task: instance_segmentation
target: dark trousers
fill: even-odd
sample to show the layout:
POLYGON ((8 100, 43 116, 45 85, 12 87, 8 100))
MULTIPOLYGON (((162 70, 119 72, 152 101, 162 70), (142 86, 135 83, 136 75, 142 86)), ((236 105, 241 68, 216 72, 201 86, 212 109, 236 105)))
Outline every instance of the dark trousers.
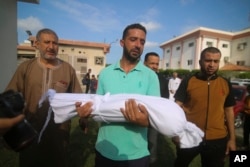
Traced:
POLYGON ((250 147, 249 146, 249 141, 250 127, 250 115, 249 114, 245 114, 245 117, 243 129, 243 138, 244 146, 250 147))
POLYGON ((156 130, 151 127, 149 127, 148 130, 148 140, 149 146, 148 146, 150 153, 150 163, 154 163, 158 157, 157 156, 157 148, 158 132, 156 130))
POLYGON ((85 93, 88 94, 89 92, 90 84, 86 84, 86 86, 85 93))
POLYGON ((116 161, 109 159, 103 156, 97 151, 96 150, 95 167, 149 167, 149 156, 144 157, 139 159, 132 160, 116 161))
POLYGON ((175 163, 175 167, 188 167, 188 166, 193 159, 198 155, 200 154, 202 167, 224 167, 225 152, 227 143, 227 138, 222 138, 224 139, 209 140, 202 142, 198 147, 183 149, 177 148, 177 157, 175 163))
POLYGON ((69 133, 70 132, 59 129, 56 128, 60 125, 56 125, 56 124, 52 127, 48 127, 45 131, 41 139, 41 141, 38 145, 36 142, 30 146, 19 153, 19 167, 66 167, 67 165, 67 154, 69 142, 69 133))

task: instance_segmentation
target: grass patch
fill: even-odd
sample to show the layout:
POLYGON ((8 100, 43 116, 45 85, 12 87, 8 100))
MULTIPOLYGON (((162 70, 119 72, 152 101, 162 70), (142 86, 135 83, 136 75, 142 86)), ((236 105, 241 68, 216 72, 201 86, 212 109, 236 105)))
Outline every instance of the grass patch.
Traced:
POLYGON ((95 145, 98 129, 99 124, 93 121, 89 121, 88 126, 88 133, 86 134, 82 131, 78 125, 78 119, 80 118, 74 118, 72 121, 72 127, 70 144, 69 151, 69 167, 93 167, 95 155, 95 145))
MULTIPOLYGON (((89 121, 89 129, 87 134, 83 133, 78 125, 78 118, 72 119, 71 137, 69 150, 68 161, 68 167, 93 167, 94 165, 95 151, 94 147, 95 147, 96 138, 99 124, 93 121, 89 121)), ((175 145, 172 142, 168 137, 159 134, 158 141, 158 159, 152 167, 163 167, 167 166, 169 167, 173 166, 176 155, 175 145)), ((4 147, 3 143, 0 139, 0 167, 18 167, 18 153, 10 150, 4 147)), ((199 156, 194 159, 190 165, 190 167, 197 167, 201 166, 200 162, 200 158, 199 156)), ((240 146, 242 143, 242 137, 237 136, 237 146, 240 146)), ((225 167, 229 166, 229 162, 227 157, 225 167)))
POLYGON ((6 148, 3 143, 3 142, 1 137, 0 144, 0 167, 18 167, 18 153, 17 153, 6 148))

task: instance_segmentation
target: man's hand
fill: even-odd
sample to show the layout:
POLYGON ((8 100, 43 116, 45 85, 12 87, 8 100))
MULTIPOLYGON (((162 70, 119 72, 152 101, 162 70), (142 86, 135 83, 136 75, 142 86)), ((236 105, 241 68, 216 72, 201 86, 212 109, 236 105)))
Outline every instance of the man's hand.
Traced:
POLYGON ((180 147, 180 140, 179 136, 175 136, 173 137, 172 138, 172 142, 178 147, 180 147))
POLYGON ((76 110, 79 116, 84 118, 88 118, 93 110, 92 111, 92 107, 93 103, 92 102, 88 102, 86 103, 82 106, 81 107, 82 103, 81 102, 77 102, 75 103, 76 109, 76 110))
POLYGON ((2 135, 12 127, 23 120, 24 119, 24 115, 22 114, 21 114, 17 116, 12 118, 0 118, 0 135, 2 135))
POLYGON ((149 126, 149 122, 147 109, 143 105, 139 104, 137 106, 137 104, 134 99, 129 99, 129 100, 125 102, 125 109, 122 108, 120 109, 124 116, 127 121, 137 124, 141 126, 147 127, 149 126))
POLYGON ((81 107, 82 103, 81 102, 77 102, 75 103, 76 109, 76 110, 78 114, 80 117, 79 121, 79 125, 82 130, 85 133, 83 134, 87 134, 88 130, 88 118, 93 110, 92 111, 92 107, 93 103, 92 102, 88 102, 86 103, 82 106, 81 107))
POLYGON ((229 155, 230 150, 231 151, 235 151, 236 149, 236 145, 235 140, 231 140, 229 139, 227 143, 227 146, 225 154, 228 155, 229 155))
POLYGON ((86 118, 81 117, 79 120, 79 125, 84 134, 87 134, 88 130, 88 119, 86 118))

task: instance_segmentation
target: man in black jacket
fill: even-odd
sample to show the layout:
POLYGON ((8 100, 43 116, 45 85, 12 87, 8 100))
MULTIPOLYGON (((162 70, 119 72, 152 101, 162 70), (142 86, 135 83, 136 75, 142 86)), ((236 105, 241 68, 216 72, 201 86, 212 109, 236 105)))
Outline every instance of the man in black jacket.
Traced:
POLYGON ((85 85, 86 84, 85 94, 86 92, 86 94, 89 93, 90 83, 90 79, 91 69, 88 69, 88 71, 84 77, 85 77, 86 81, 85 85))
MULTIPOLYGON (((158 54, 154 52, 148 52, 150 53, 146 53, 144 60, 144 64, 148 67, 155 71, 159 79, 161 97, 168 98, 169 98, 168 84, 168 80, 160 73, 159 72, 159 66, 160 58, 158 54)), ((150 162, 151 164, 155 162, 157 158, 157 144, 158 132, 154 129, 150 127, 148 131, 148 136, 150 155, 150 162)))

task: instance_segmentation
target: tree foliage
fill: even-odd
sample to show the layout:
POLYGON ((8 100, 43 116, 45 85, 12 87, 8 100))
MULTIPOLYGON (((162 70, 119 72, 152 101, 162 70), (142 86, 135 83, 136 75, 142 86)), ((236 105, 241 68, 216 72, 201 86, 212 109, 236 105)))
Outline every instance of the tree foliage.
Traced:
MULTIPOLYGON (((246 71, 235 71, 225 70, 223 71, 218 71, 218 74, 226 78, 231 79, 235 78, 246 79, 250 79, 250 72, 246 71)), ((171 77, 173 72, 177 72, 179 77, 181 78, 185 76, 191 75, 200 71, 201 70, 196 69, 196 70, 177 69, 168 69, 164 70, 160 69, 160 73, 161 73, 166 77, 168 78, 171 77)))

